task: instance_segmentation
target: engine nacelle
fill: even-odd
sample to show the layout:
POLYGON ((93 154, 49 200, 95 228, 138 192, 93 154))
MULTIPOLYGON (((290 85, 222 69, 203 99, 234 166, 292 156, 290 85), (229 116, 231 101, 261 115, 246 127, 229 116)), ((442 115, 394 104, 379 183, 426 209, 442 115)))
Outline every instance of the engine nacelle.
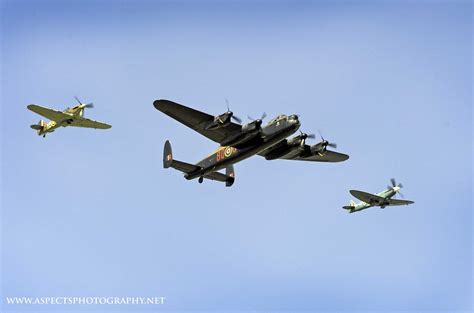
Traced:
POLYGON ((242 132, 248 133, 260 131, 262 122, 261 120, 256 120, 242 126, 242 132))
POLYGON ((228 113, 230 112, 228 112, 215 116, 213 120, 207 125, 206 125, 205 129, 208 130, 216 129, 221 128, 228 126, 231 122, 231 115, 228 113))
POLYGON ((314 145, 310 147, 311 153, 316 154, 324 153, 326 151, 327 145, 324 144, 324 142, 320 142, 320 143, 314 145))
POLYGON ((306 150, 307 145, 302 144, 303 139, 299 136, 293 138, 285 140, 274 146, 272 148, 264 157, 268 160, 272 160, 280 158, 287 155, 296 156, 305 156, 310 152, 306 150))

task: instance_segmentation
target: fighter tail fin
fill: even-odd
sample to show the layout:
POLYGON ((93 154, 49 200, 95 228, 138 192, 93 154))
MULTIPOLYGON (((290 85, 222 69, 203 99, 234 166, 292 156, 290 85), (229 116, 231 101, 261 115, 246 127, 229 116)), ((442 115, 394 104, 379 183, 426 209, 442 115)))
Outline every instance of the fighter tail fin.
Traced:
POLYGON ((356 204, 353 200, 350 200, 350 202, 348 206, 343 206, 344 209, 349 210, 353 210, 355 208, 356 204))
POLYGON ((38 132, 38 135, 40 135, 40 133, 44 128, 46 124, 44 120, 40 120, 37 124, 30 125, 30 127, 38 132))

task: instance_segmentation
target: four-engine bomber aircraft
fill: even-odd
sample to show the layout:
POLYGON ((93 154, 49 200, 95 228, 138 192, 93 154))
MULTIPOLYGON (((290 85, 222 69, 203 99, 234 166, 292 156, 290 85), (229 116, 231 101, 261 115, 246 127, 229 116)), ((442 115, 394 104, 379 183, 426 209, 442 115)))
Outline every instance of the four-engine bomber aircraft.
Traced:
POLYGON ((63 111, 60 111, 33 104, 27 106, 28 109, 51 120, 50 122, 46 122, 41 119, 38 124, 34 124, 30 126, 32 129, 37 130, 38 135, 45 137, 47 133, 54 132, 55 129, 61 126, 65 127, 70 126, 100 129, 106 129, 111 128, 111 125, 88 119, 83 117, 85 108, 93 108, 93 103, 83 104, 76 96, 75 98, 79 104, 71 108, 68 108, 63 111))
POLYGON ((155 108, 221 145, 217 150, 206 158, 196 164, 185 163, 174 159, 169 141, 165 142, 163 161, 164 168, 171 167, 185 173, 184 177, 189 180, 197 178, 200 184, 204 178, 224 182, 229 187, 234 183, 235 175, 232 165, 238 162, 257 154, 264 157, 268 160, 280 159, 325 162, 340 162, 349 159, 348 155, 327 150, 328 146, 333 147, 337 146, 323 139, 320 143, 311 146, 306 144, 305 140, 315 136, 302 133, 290 139, 286 139, 299 129, 300 123, 297 115, 280 115, 269 121, 266 125, 262 127, 262 120, 265 115, 244 125, 233 123, 231 119, 241 122, 239 118, 235 117, 231 111, 215 116, 210 115, 168 100, 157 100, 153 103, 155 108), (217 171, 226 168, 225 174, 217 171))
POLYGON ((350 193, 356 198, 363 201, 357 204, 351 201, 349 206, 342 207, 347 210, 351 213, 363 210, 373 206, 378 206, 383 209, 387 206, 396 206, 413 204, 413 201, 407 200, 392 199, 397 193, 401 194, 400 190, 403 186, 401 183, 397 185, 394 178, 392 178, 391 181, 392 186, 387 186, 387 189, 377 194, 371 194, 366 192, 355 190, 350 190, 350 193))

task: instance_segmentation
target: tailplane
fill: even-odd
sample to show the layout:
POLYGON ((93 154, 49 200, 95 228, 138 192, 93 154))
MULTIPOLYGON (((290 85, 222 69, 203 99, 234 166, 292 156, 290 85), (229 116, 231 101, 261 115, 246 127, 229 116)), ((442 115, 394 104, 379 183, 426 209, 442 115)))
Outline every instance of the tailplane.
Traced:
POLYGON ((183 176, 187 179, 192 179, 189 177, 196 177, 196 174, 199 178, 197 182, 202 183, 204 179, 214 180, 222 182, 225 182, 226 186, 228 187, 232 186, 235 180, 235 174, 233 166, 229 165, 226 169, 225 174, 217 172, 213 172, 199 177, 199 172, 203 170, 203 168, 199 166, 193 164, 187 163, 180 161, 174 159, 170 142, 166 141, 165 143, 163 157, 163 168, 173 168, 182 172, 186 174, 183 176))
POLYGON ((44 120, 40 120, 37 124, 30 125, 30 127, 38 132, 38 135, 40 135, 42 130, 44 129, 46 124, 44 120))
POLYGON ((186 174, 189 174, 198 171, 202 169, 201 167, 188 163, 182 162, 174 159, 170 142, 167 140, 165 143, 163 155, 163 168, 167 168, 171 167, 180 171, 186 174))
POLYGON ((351 200, 348 206, 343 206, 343 209, 349 210, 349 213, 352 213, 353 209, 356 207, 356 203, 355 202, 351 200))
POLYGON ((226 167, 225 175, 224 173, 217 172, 213 172, 204 176, 204 178, 211 180, 219 181, 225 183, 226 187, 231 187, 235 181, 235 174, 234 169, 232 165, 230 165, 226 167))

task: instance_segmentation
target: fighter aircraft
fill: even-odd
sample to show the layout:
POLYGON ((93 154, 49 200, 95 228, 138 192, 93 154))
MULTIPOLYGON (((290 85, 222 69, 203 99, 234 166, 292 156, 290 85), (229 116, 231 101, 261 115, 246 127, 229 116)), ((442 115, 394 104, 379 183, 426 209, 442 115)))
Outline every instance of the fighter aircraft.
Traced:
POLYGON ((393 177, 391 180, 391 186, 387 186, 387 189, 377 194, 371 194, 366 192, 355 190, 350 190, 350 192, 353 196, 362 201, 357 204, 351 200, 349 206, 342 207, 350 213, 352 213, 366 209, 373 206, 379 206, 382 210, 387 206, 394 206, 414 204, 414 201, 406 200, 392 199, 397 193, 401 194, 400 190, 403 186, 401 183, 397 185, 395 180, 393 177))
POLYGON ((299 129, 300 123, 297 115, 280 115, 272 119, 264 126, 262 120, 266 117, 264 113, 260 119, 255 119, 244 125, 237 124, 231 121, 241 122, 229 109, 225 113, 215 116, 210 115, 168 100, 157 100, 153 102, 155 108, 208 138, 220 144, 220 146, 215 152, 196 164, 185 163, 174 159, 170 142, 166 141, 164 149, 163 164, 165 169, 171 167, 184 173, 184 177, 189 180, 198 178, 198 182, 202 183, 204 179, 215 180, 225 183, 227 187, 231 187, 235 180, 234 164, 257 154, 268 160, 280 159, 325 162, 340 162, 349 159, 348 155, 327 150, 328 146, 336 148, 336 144, 331 143, 323 139, 320 143, 310 146, 305 143, 307 138, 314 138, 314 135, 302 133, 292 138, 286 139, 299 129), (217 172, 225 167, 225 173, 217 172))
POLYGON ((48 123, 41 119, 38 124, 34 124, 30 126, 32 129, 37 130, 38 135, 45 137, 47 133, 54 132, 57 127, 64 126, 62 127, 70 126, 90 128, 101 129, 106 129, 111 128, 111 125, 88 119, 83 117, 85 108, 93 108, 93 103, 83 104, 76 96, 75 99, 79 104, 71 108, 68 108, 63 111, 60 111, 48 108, 33 104, 27 106, 28 109, 51 120, 48 123))

